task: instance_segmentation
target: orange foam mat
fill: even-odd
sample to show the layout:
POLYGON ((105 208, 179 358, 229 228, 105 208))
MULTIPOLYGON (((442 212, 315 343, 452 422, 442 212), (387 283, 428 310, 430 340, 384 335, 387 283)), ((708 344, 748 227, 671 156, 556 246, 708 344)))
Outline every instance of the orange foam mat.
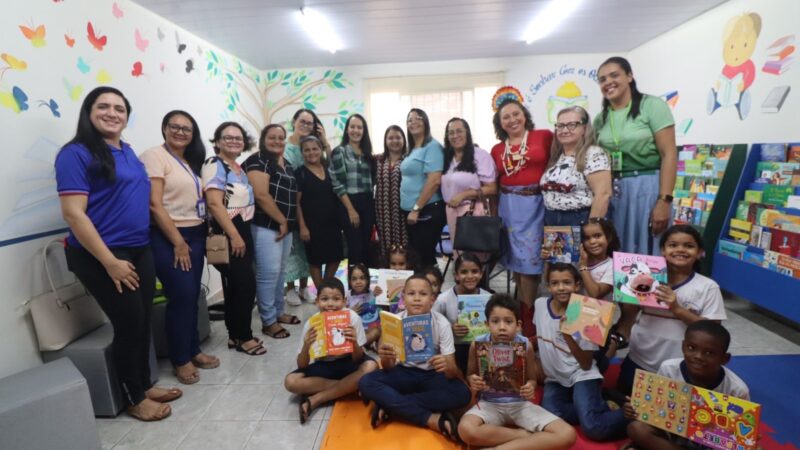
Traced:
POLYGON ((376 429, 372 429, 370 425, 371 406, 365 406, 360 399, 352 398, 337 400, 332 413, 321 446, 321 450, 359 450, 364 449, 399 450, 415 450, 419 449, 432 450, 467 449, 467 446, 460 446, 431 430, 417 427, 400 421, 390 420, 382 424, 376 429))

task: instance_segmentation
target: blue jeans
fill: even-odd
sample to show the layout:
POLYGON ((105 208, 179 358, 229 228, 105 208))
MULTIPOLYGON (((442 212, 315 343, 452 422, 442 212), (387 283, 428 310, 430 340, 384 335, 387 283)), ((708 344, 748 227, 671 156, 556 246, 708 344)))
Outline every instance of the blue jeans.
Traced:
POLYGON ((634 377, 636 369, 640 369, 645 370, 645 369, 636 364, 630 357, 626 357, 621 364, 620 372, 617 383, 617 390, 626 395, 630 395, 632 391, 634 377))
POLYGON ((174 365, 178 366, 188 363, 192 358, 200 353, 199 338, 197 326, 198 306, 202 275, 204 269, 206 224, 190 227, 178 227, 179 232, 190 247, 191 270, 184 271, 174 265, 174 246, 157 227, 151 228, 151 245, 157 278, 162 282, 164 293, 168 300, 165 310, 165 325, 170 359, 174 365))
POLYGON ((445 412, 466 406, 471 401, 471 392, 465 383, 459 379, 448 379, 442 374, 433 370, 426 370, 397 366, 389 370, 377 370, 363 376, 359 382, 359 389, 363 398, 374 401, 378 406, 384 409, 389 416, 396 417, 421 427, 426 427, 428 419, 435 412, 445 412))
POLYGON ((566 210, 555 210, 545 209, 544 216, 544 226, 577 226, 588 219, 590 212, 590 208, 583 208, 583 209, 564 211, 566 210))
POLYGON ((278 235, 277 231, 252 224, 251 229, 254 244, 255 256, 255 272, 257 305, 263 326, 269 326, 277 322, 277 318, 284 313, 284 288, 286 262, 291 250, 292 242, 292 233, 289 233, 279 241, 275 240, 278 235))
POLYGON ((602 379, 595 379, 575 383, 571 388, 565 387, 555 382, 545 382, 542 404, 544 408, 573 425, 579 424, 587 438, 594 441, 601 441, 614 439, 624 436, 627 425, 627 421, 624 417, 622 409, 611 411, 601 396, 601 389, 602 379))

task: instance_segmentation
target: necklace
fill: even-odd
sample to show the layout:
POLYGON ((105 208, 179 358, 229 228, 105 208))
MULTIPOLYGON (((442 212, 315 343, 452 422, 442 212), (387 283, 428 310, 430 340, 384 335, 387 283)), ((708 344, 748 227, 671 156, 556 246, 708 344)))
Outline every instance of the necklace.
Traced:
POLYGON ((503 157, 503 165, 506 176, 512 176, 521 170, 525 165, 529 158, 527 155, 527 142, 528 130, 524 134, 518 151, 514 153, 511 150, 510 138, 505 141, 505 147, 503 157))

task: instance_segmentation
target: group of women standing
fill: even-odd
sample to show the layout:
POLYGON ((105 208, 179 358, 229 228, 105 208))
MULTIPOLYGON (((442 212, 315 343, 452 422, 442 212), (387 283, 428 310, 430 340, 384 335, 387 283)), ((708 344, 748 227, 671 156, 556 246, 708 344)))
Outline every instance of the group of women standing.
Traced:
POLYGON ((113 87, 98 87, 83 101, 76 135, 56 156, 56 177, 63 215, 70 228, 65 248, 69 267, 99 302, 114 326, 114 359, 133 416, 143 420, 159 420, 171 414, 167 402, 183 395, 179 389, 163 389, 150 386, 148 363, 151 305, 157 275, 168 299, 166 323, 170 354, 179 382, 190 384, 199 381, 199 370, 218 367, 219 359, 200 350, 197 329, 198 301, 208 227, 229 237, 230 263, 216 266, 222 276, 229 347, 253 356, 267 353, 263 342, 252 334, 250 316, 255 296, 264 334, 277 339, 290 336, 283 324, 299 324, 299 318, 284 312, 284 295, 291 305, 309 297, 304 287, 309 274, 315 284, 332 275, 346 254, 350 263, 374 263, 369 246, 376 231, 384 259, 394 247, 413 248, 422 266, 435 265, 435 249, 445 222, 454 236, 458 217, 468 212, 487 215, 484 199, 500 196, 496 208, 506 227, 510 245, 500 261, 515 274, 524 325, 529 325, 542 267, 540 253, 543 225, 576 225, 587 220, 613 217, 627 252, 651 253, 653 238, 666 228, 676 167, 673 120, 669 109, 661 99, 639 93, 628 61, 616 56, 601 64, 598 77, 604 98, 603 110, 591 124, 586 110, 576 106, 559 111, 554 132, 536 128, 520 95, 496 95, 493 125, 499 141, 489 152, 474 145, 468 122, 455 117, 446 124, 443 147, 433 136, 428 115, 417 107, 408 112, 405 131, 395 124, 385 130, 382 154, 374 154, 365 117, 355 114, 348 119, 341 144, 331 150, 315 112, 302 108, 291 118, 291 136, 281 124, 268 124, 260 133, 256 151, 240 166, 236 159, 256 143, 235 121, 219 124, 211 141, 216 156, 207 159, 197 123, 187 111, 170 111, 162 121, 163 144, 136 155, 121 137, 132 108, 126 97, 113 87), (290 283, 300 280, 300 292, 290 283))

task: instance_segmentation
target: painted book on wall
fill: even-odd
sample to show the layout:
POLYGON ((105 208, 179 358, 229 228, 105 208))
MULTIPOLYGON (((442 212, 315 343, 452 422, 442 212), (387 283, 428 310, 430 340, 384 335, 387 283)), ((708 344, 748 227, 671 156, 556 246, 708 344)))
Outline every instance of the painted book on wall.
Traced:
POLYGON ((407 278, 413 275, 413 271, 403 270, 380 269, 378 276, 378 285, 382 292, 376 299, 377 305, 397 305, 400 301, 400 297, 407 278))
POLYGON ((479 374, 490 389, 481 395, 495 396, 512 393, 517 394, 526 381, 526 348, 524 342, 511 342, 507 343, 497 342, 477 342, 475 346, 479 367, 479 374))
POLYGON ((666 260, 660 256, 645 255, 619 252, 613 252, 614 280, 614 301, 661 309, 668 309, 668 306, 657 301, 655 293, 658 286, 667 282, 666 260))
POLYGON ((347 309, 340 311, 331 311, 318 313, 309 318, 310 326, 316 329, 317 333, 316 341, 312 345, 309 350, 309 355, 313 360, 327 356, 336 356, 353 352, 353 343, 346 339, 344 332, 350 325, 350 313, 347 309))
POLYGON ((568 226, 545 226, 542 244, 542 250, 549 252, 548 262, 576 263, 579 259, 580 255, 579 244, 580 246, 580 228, 568 226))
POLYGON ((616 304, 612 302, 601 300, 578 294, 572 294, 566 310, 565 317, 561 324, 560 331, 577 338, 592 342, 602 347, 606 342, 609 331, 612 325, 614 312, 616 308, 616 304))
POLYGON ((487 294, 478 294, 476 295, 461 295, 457 296, 458 306, 458 314, 457 323, 467 326, 469 330, 467 334, 460 338, 456 338, 460 342, 472 342, 476 337, 489 332, 488 327, 486 324, 485 309, 487 303, 491 295, 487 294))
POLYGON ((400 362, 424 363, 434 356, 434 346, 431 314, 416 315, 404 317, 385 311, 381 311, 380 315, 382 336, 380 342, 389 344, 393 346, 400 362))

